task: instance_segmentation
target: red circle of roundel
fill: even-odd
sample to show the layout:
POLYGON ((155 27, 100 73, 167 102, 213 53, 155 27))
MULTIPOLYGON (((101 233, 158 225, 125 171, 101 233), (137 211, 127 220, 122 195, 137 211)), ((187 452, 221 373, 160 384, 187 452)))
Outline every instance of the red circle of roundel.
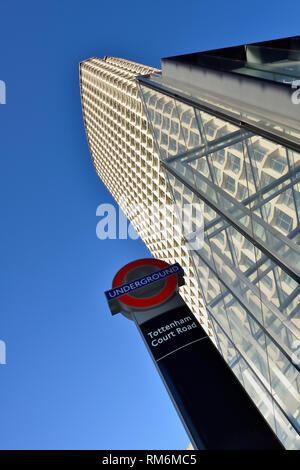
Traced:
MULTIPOLYGON (((124 294, 124 295, 120 297, 120 301, 126 305, 133 307, 139 308, 143 308, 152 307, 164 301, 173 293, 176 288, 177 284, 177 276, 175 272, 174 274, 166 278, 166 283, 164 288, 157 294, 152 297, 144 298, 135 298, 128 294, 124 294)), ((112 288, 116 288, 121 286, 127 273, 136 267, 150 265, 155 266, 161 269, 165 268, 170 265, 164 261, 160 260, 146 258, 134 261, 126 265, 118 271, 113 280, 112 288)))

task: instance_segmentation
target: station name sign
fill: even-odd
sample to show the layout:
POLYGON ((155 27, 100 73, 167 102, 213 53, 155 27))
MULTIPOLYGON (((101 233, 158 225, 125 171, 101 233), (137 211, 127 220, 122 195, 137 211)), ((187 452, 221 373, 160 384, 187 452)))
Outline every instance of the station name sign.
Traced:
POLYGON ((154 272, 135 280, 131 282, 109 290, 105 292, 106 297, 108 301, 115 299, 138 289, 145 286, 149 285, 162 279, 183 271, 179 263, 174 264, 167 267, 154 272))
POLYGON ((198 322, 188 308, 181 306, 180 307, 170 310, 140 325, 141 332, 156 362, 178 350, 186 347, 202 339, 208 338, 207 334, 203 330, 198 322))

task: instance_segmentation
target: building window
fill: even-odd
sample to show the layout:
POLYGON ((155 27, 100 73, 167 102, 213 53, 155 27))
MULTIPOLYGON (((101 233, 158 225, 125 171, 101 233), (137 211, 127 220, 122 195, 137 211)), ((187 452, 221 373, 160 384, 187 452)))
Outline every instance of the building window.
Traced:
POLYGON ((232 170, 235 174, 239 173, 240 169, 240 158, 236 156, 231 153, 228 153, 229 165, 229 169, 232 170))
POLYGON ((286 232, 290 232, 290 231, 292 228, 293 223, 293 219, 289 216, 283 212, 278 209, 276 211, 276 226, 286 232))
POLYGON ((224 189, 230 192, 230 193, 234 193, 235 191, 235 180, 231 177, 225 174, 224 177, 224 181, 223 185, 224 189))
POLYGON ((168 117, 164 116, 163 117, 163 123, 162 128, 165 130, 169 130, 170 126, 170 119, 168 117))
POLYGON ((213 167, 213 173, 215 178, 215 182, 218 184, 220 184, 221 176, 221 170, 215 167, 213 167))
POLYGON ((255 164, 251 166, 251 165, 247 163, 246 165, 247 169, 247 171, 248 181, 253 184, 258 184, 258 169, 255 165, 255 164))
POLYGON ((168 144, 168 135, 164 133, 162 133, 161 136, 161 144, 165 146, 169 145, 168 144))
POLYGON ((186 112, 185 110, 181 116, 181 119, 183 123, 187 124, 189 126, 191 123, 192 116, 190 110, 186 110, 186 112))
POLYGON ((157 101, 157 109, 162 110, 164 104, 164 100, 165 99, 161 98, 157 101))
POLYGON ((277 173, 281 174, 284 172, 287 163, 285 159, 279 156, 271 156, 269 161, 270 163, 270 168, 277 172, 277 173))
POLYGON ((164 114, 170 115, 171 117, 173 106, 174 108, 173 102, 171 105, 171 102, 167 102, 165 105, 164 110, 164 114))
POLYGON ((177 135, 179 131, 179 126, 177 122, 173 120, 171 122, 171 134, 177 135))
POLYGON ((213 138, 216 130, 216 128, 213 124, 209 123, 211 124, 206 125, 205 129, 206 133, 209 137, 213 138))
POLYGON ((292 189, 288 189, 283 195, 284 196, 283 199, 284 204, 286 204, 288 206, 293 208, 294 210, 294 200, 293 193, 292 189))
POLYGON ((170 137, 169 140, 169 150, 174 153, 176 153, 177 148, 176 141, 176 140, 170 137))
POLYGON ((268 202, 266 203, 262 206, 262 210, 263 218, 267 220, 268 220, 269 217, 271 212, 271 204, 272 203, 268 202))
POLYGON ((199 146, 200 142, 199 140, 199 136, 195 133, 194 132, 190 132, 190 136, 189 141, 188 143, 190 147, 194 147, 199 146))
POLYGON ((267 150, 262 147, 258 146, 253 146, 251 149, 253 157, 256 162, 261 162, 267 150))
POLYGON ((161 124, 162 118, 160 113, 159 112, 155 112, 155 125, 160 126, 161 124))
POLYGON ((208 172, 208 167, 207 162, 205 158, 206 157, 201 157, 198 161, 198 166, 199 172, 203 174, 207 174, 208 172))
POLYGON ((240 142, 236 143, 233 147, 235 149, 240 152, 243 152, 243 146, 242 142, 240 142))
POLYGON ((223 149, 220 150, 215 153, 215 158, 218 163, 223 164, 225 159, 225 150, 223 149))
POLYGON ((269 185, 274 181, 275 181, 275 178, 270 175, 266 173, 263 173, 262 178, 262 182, 261 187, 265 187, 269 185))
POLYGON ((248 191, 247 187, 241 184, 239 184, 238 189, 237 199, 240 201, 242 201, 248 197, 248 191))

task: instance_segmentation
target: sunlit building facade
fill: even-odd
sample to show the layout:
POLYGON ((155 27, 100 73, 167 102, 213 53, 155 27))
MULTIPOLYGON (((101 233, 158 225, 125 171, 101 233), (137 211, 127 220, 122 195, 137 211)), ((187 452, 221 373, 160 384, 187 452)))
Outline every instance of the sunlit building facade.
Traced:
POLYGON ((135 76, 159 71, 121 58, 106 57, 103 59, 93 58, 80 63, 80 81, 82 106, 87 138, 96 171, 155 258, 162 259, 169 263, 180 262, 186 274, 186 282, 181 291, 182 296, 207 332, 212 336, 212 330, 206 312, 190 254, 186 246, 171 196, 146 116, 135 76))
MULTIPOLYGON (((198 221, 204 233, 200 246, 191 247, 190 241, 180 229, 185 223, 175 225, 155 243, 151 238, 151 229, 134 218, 135 226, 154 256, 169 261, 186 262, 192 284, 186 285, 184 295, 192 310, 210 332, 214 343, 287 449, 300 449, 300 379, 299 375, 300 353, 300 285, 300 229, 299 218, 300 196, 300 105, 295 94, 297 82, 300 77, 300 38, 290 38, 281 40, 162 59, 162 72, 118 59, 92 59, 81 64, 81 83, 83 110, 88 140, 97 172, 117 200, 133 187, 161 200, 174 202, 181 218, 186 202, 202 206, 202 217, 198 221), (146 148, 142 151, 141 124, 130 113, 111 110, 117 114, 115 122, 105 122, 100 94, 104 84, 100 69, 103 61, 121 66, 114 79, 117 83, 119 73, 131 65, 132 92, 146 135, 146 148), (124 127, 132 125, 132 133, 123 135, 122 122, 124 127), (112 149, 120 141, 116 156, 112 149), (198 294, 199 304, 191 299, 198 294), (170 252, 166 239, 175 251, 170 252), (152 172, 157 171, 157 181, 152 172)), ((128 99, 118 84, 121 99, 128 99)))

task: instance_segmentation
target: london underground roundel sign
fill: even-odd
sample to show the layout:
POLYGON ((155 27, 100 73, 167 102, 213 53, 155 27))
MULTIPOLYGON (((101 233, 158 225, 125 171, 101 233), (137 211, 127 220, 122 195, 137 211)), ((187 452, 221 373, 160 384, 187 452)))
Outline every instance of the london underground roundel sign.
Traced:
POLYGON ((122 305, 134 309, 147 309, 152 308, 166 301, 177 290, 178 286, 184 284, 183 275, 183 271, 180 265, 177 263, 170 265, 164 261, 151 258, 147 258, 134 261, 121 268, 114 277, 111 290, 104 292, 109 303, 112 313, 122 310, 122 305), (138 295, 142 290, 143 296, 138 295), (149 290, 149 295, 146 294, 149 290), (129 283, 128 279, 131 279, 129 283))

